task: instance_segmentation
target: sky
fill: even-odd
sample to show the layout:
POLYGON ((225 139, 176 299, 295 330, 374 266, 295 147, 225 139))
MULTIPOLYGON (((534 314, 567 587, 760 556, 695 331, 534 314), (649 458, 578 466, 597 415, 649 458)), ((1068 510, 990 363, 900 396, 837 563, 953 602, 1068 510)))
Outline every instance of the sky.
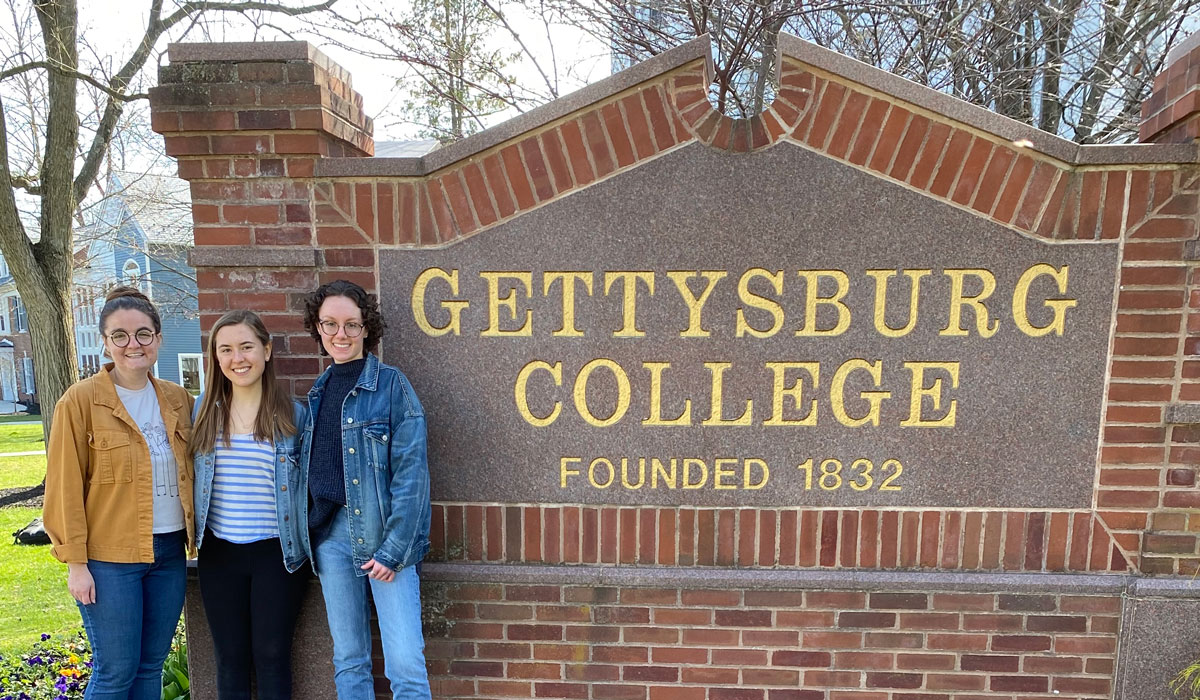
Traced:
MULTIPOLYGON (((504 4, 513 26, 545 69, 551 62, 551 48, 547 34, 553 37, 554 62, 559 66, 560 96, 608 75, 610 63, 608 47, 576 29, 557 25, 548 33, 543 23, 529 12, 521 10, 521 3, 504 4)), ((416 127, 399 123, 394 115, 399 98, 395 80, 405 70, 401 63, 364 57, 301 30, 298 36, 315 44, 328 56, 353 74, 353 88, 363 95, 365 111, 376 121, 376 140, 415 138, 416 127)), ((80 35, 102 52, 124 59, 130 55, 145 26, 149 0, 92 0, 80 3, 80 35)), ((192 29, 185 41, 256 41, 265 36, 281 36, 281 32, 266 29, 257 31, 244 21, 220 26, 192 29)), ((543 82, 536 69, 529 61, 519 61, 509 67, 518 81, 533 86, 543 82)), ((515 110, 489 117, 488 127, 516 115, 515 110)), ((282 17, 280 26, 290 31, 297 31, 301 24, 282 17)), ((342 0, 337 7, 352 9, 362 0, 342 0)), ((389 0, 381 0, 384 5, 397 5, 389 0)), ((169 8, 173 2, 163 3, 169 8)))

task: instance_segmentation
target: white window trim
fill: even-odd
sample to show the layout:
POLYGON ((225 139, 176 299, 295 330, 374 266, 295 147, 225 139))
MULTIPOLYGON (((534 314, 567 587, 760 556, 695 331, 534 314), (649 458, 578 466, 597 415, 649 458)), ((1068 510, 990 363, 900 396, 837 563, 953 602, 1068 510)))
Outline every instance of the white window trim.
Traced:
POLYGON ((204 357, 203 353, 181 353, 177 355, 177 363, 179 382, 180 386, 184 385, 184 359, 195 359, 199 368, 199 389, 203 390, 205 383, 206 375, 205 377, 204 357))

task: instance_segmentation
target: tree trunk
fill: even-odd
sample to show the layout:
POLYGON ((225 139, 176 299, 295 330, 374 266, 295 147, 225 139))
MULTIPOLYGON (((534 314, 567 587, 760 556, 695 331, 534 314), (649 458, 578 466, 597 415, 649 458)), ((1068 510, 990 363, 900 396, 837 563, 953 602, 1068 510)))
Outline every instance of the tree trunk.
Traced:
POLYGON ((27 311, 33 351, 35 385, 42 411, 45 436, 48 441, 51 425, 53 408, 66 389, 78 379, 77 360, 71 300, 71 283, 53 282, 42 286, 38 293, 30 294, 25 291, 21 295, 27 311))

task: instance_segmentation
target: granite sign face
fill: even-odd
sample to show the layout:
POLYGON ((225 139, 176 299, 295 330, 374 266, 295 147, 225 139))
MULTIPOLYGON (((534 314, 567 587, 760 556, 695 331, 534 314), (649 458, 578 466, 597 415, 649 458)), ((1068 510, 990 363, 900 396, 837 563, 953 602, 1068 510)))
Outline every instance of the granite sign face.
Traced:
POLYGON ((381 294, 390 325, 384 357, 408 373, 428 414, 433 496, 442 501, 790 506, 1086 508, 1091 506, 1118 252, 1116 243, 1070 242, 1047 244, 787 143, 763 152, 734 156, 694 144, 442 250, 387 250, 380 253, 381 294))

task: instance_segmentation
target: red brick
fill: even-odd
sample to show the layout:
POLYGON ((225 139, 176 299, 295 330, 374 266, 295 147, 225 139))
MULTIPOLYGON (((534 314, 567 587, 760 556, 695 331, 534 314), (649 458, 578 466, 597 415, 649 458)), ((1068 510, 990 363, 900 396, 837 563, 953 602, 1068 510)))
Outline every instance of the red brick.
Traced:
POLYGON ((948 197, 958 174, 972 149, 972 137, 968 132, 961 130, 954 130, 947 145, 945 153, 937 169, 937 173, 929 189, 930 193, 939 197, 948 197))
POLYGON ((496 203, 496 208, 501 218, 506 218, 512 215, 516 210, 516 206, 510 193, 503 163, 499 155, 494 153, 483 159, 482 163, 484 175, 487 181, 488 187, 496 203))
MULTIPOLYGON (((919 189, 927 189, 931 181, 943 152, 948 145, 953 131, 948 125, 941 123, 933 123, 930 128, 926 139, 909 177, 908 182, 919 189)), ((921 117, 914 117, 910 132, 918 125, 918 118, 925 119, 921 117)))
POLYGON ((733 668, 721 668, 711 667, 689 668, 684 667, 679 680, 684 683, 697 683, 710 685, 715 684, 733 684, 738 682, 740 674, 739 669, 733 668))
POLYGON ((1020 657, 1004 655, 974 655, 966 654, 961 657, 961 668, 965 671, 1010 672, 1015 672, 1019 671, 1020 657))
POLYGON ((978 191, 980 179, 983 175, 991 156, 993 149, 993 144, 981 138, 976 137, 966 157, 951 196, 952 201, 965 205, 969 203, 978 191))
POLYGON ((507 179, 512 189, 519 209, 524 210, 532 208, 536 202, 531 188, 526 169, 517 146, 508 146, 500 151, 499 155, 503 163, 507 179))
POLYGON ((812 109, 814 115, 811 122, 812 126, 806 137, 808 143, 818 149, 823 150, 847 92, 843 85, 833 82, 828 82, 819 100, 812 109))
POLYGON ((1021 676, 992 676, 989 686, 991 691, 1013 691, 1036 692, 1046 692, 1048 688, 1048 678, 1043 676, 1034 676, 1025 675, 1021 676))
POLYGON ((1031 158, 1023 154, 1017 154, 1016 159, 1001 190, 992 215, 996 220, 1006 223, 1012 221, 1017 212, 1020 201, 1033 174, 1035 163, 1031 158))
POLYGON ((771 654, 771 663, 776 666, 789 666, 823 668, 829 667, 832 663, 832 655, 828 652, 821 651, 777 650, 771 654))
POLYGON ((910 673, 868 673, 866 680, 867 687, 876 688, 915 689, 922 687, 924 678, 922 674, 910 673))
POLYGON ((481 226, 487 226, 495 222, 498 218, 489 196, 483 173, 475 163, 468 163, 461 170, 472 205, 478 217, 481 226))
POLYGON ((1031 231, 1037 224, 1043 206, 1049 201, 1048 208, 1053 208, 1056 213, 1066 186, 1066 178, 1058 167, 1044 161, 1038 161, 1030 178, 1013 224, 1022 229, 1031 231))
POLYGON ((997 146, 993 152, 990 160, 979 180, 975 195, 971 204, 972 208, 984 214, 989 214, 994 206, 1002 185, 1015 157, 1012 151, 1002 146, 997 146))
POLYGON ((614 171, 617 166, 614 162, 614 157, 606 140, 604 126, 596 110, 583 115, 580 120, 583 131, 583 136, 587 145, 587 150, 590 154, 592 162, 595 166, 597 177, 603 177, 614 171))

